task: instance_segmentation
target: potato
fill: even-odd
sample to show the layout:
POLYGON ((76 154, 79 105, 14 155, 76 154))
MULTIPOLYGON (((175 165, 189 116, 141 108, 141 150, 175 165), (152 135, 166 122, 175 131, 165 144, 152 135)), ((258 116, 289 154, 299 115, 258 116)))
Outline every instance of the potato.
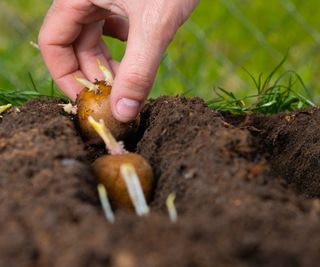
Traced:
POLYGON ((130 135, 134 134, 137 130, 139 125, 140 120, 139 116, 135 121, 128 123, 123 123, 116 120, 113 116, 111 111, 110 102, 110 95, 112 87, 108 83, 104 81, 96 81, 95 83, 99 90, 89 90, 88 88, 84 88, 80 93, 77 98, 76 104, 78 109, 77 113, 78 123, 82 133, 85 138, 91 144, 95 144, 102 143, 101 139, 94 129, 92 127, 88 121, 88 117, 91 116, 96 120, 103 119, 106 125, 110 130, 113 135, 117 140, 121 140, 126 141, 130 135))
POLYGON ((128 192, 126 184, 123 177, 120 173, 120 166, 125 163, 129 163, 133 165, 139 178, 142 190, 147 201, 150 199, 152 191, 153 179, 153 175, 151 167, 145 158, 139 155, 134 153, 126 153, 119 155, 106 155, 99 158, 92 164, 93 171, 95 175, 101 183, 105 186, 108 193, 108 196, 114 208, 122 208, 133 209, 133 205, 128 192))

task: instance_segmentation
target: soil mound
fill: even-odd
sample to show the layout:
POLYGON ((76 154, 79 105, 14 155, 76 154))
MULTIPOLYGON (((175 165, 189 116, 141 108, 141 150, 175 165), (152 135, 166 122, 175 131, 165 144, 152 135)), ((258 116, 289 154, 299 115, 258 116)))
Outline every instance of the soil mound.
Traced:
POLYGON ((89 147, 83 143, 71 118, 65 115, 58 105, 59 100, 40 99, 29 102, 18 111, 14 109, 7 111, 0 125, 0 266, 42 267, 47 266, 71 267, 94 266, 137 267, 198 266, 202 267, 227 266, 317 266, 320 261, 319 245, 320 239, 320 201, 305 196, 319 196, 319 176, 318 159, 320 154, 318 123, 320 114, 317 109, 296 113, 273 116, 254 116, 233 119, 210 109, 199 98, 161 97, 146 105, 141 115, 141 127, 131 146, 150 161, 157 179, 151 204, 151 215, 141 218, 127 211, 116 211, 116 221, 113 225, 106 221, 102 213, 96 189, 96 182, 90 171, 90 163, 103 149, 89 147), (166 198, 172 192, 176 193, 177 223, 170 222, 165 205, 166 198))

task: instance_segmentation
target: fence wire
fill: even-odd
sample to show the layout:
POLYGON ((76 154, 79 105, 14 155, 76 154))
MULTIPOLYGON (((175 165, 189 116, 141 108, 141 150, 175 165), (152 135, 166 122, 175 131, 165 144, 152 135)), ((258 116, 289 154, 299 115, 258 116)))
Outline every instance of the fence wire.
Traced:
MULTIPOLYGON (((317 94, 320 90, 319 68, 320 58, 319 54, 320 42, 320 3, 316 0, 275 0, 263 1, 241 0, 201 0, 192 16, 178 32, 176 37, 169 47, 161 65, 153 90, 153 96, 164 94, 178 94, 188 93, 209 99, 214 97, 213 88, 220 87, 237 92, 243 95, 254 88, 253 84, 243 68, 247 69, 255 78, 262 72, 267 74, 288 54, 287 59, 281 71, 292 69, 301 76, 314 100, 318 100, 317 94)), ((28 81, 31 73, 36 83, 41 84, 50 78, 38 52, 29 45, 29 41, 35 41, 44 15, 51 2, 50 0, 31 0, 22 2, 21 0, 5 0, 0 3, 0 22, 2 26, 2 32, 0 36, 0 88, 20 88, 31 85, 28 81)), ((124 45, 108 39, 108 45, 116 58, 120 59, 124 49, 124 45)))
MULTIPOLYGON (((170 86, 170 79, 175 80, 179 79, 183 89, 190 90, 206 98, 212 98, 212 88, 219 86, 229 90, 238 91, 242 94, 246 94, 249 90, 253 90, 253 85, 249 77, 243 69, 244 68, 257 77, 261 72, 267 74, 289 53, 282 70, 293 70, 301 76, 313 98, 317 101, 317 93, 320 87, 319 74, 319 68, 320 20, 318 14, 320 10, 320 4, 316 1, 271 0, 267 2, 244 0, 220 0, 215 2, 207 1, 202 1, 192 17, 178 35, 178 40, 170 47, 163 72, 169 71, 173 76, 167 75, 160 83, 170 86)), ((178 81, 172 82, 171 84, 178 84, 178 81)))

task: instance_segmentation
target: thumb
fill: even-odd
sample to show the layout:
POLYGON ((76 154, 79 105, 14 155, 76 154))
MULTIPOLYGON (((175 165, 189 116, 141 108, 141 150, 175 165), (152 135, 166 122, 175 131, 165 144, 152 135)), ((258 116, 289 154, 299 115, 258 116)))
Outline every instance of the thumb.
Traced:
POLYGON ((165 34, 159 33, 159 28, 154 25, 147 25, 139 21, 136 25, 130 25, 129 29, 128 42, 125 54, 120 65, 115 78, 111 95, 111 106, 114 117, 118 120, 124 122, 128 122, 132 120, 136 117, 149 93, 153 84, 157 70, 164 52, 176 30, 173 25, 171 32, 167 30, 165 34))

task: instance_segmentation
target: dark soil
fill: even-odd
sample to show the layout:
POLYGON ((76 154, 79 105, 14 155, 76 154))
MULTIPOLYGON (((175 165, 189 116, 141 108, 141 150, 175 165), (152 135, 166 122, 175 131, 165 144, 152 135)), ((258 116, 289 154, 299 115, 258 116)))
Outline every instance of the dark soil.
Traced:
POLYGON ((131 212, 116 210, 116 223, 111 224, 106 221, 103 215, 96 190, 96 182, 90 171, 90 162, 104 151, 84 144, 71 118, 63 113, 56 100, 43 99, 31 101, 19 110, 12 109, 5 113, 0 128, 0 267, 40 267, 49 266, 69 267, 102 266, 129 267, 258 266, 318 266, 320 261, 320 200, 320 176, 319 172, 320 146, 320 111, 316 109, 274 116, 264 116, 236 117, 216 112, 206 107, 200 99, 194 98, 162 97, 146 105, 141 115, 141 129, 130 145, 150 161, 157 179, 149 217, 140 218, 131 212), (178 223, 170 222, 164 201, 171 192, 175 192, 178 223))

